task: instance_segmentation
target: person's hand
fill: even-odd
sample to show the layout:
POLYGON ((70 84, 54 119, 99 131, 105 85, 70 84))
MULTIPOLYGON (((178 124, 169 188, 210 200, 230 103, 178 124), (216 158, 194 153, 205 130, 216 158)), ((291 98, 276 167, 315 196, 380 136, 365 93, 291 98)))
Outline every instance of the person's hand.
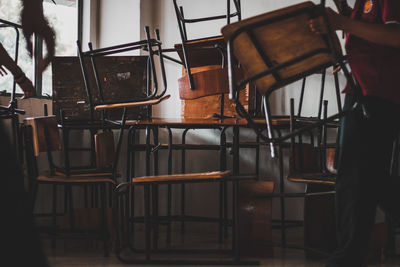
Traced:
POLYGON ((51 62, 55 54, 55 35, 54 31, 50 26, 43 14, 43 8, 40 1, 37 5, 32 4, 32 6, 25 4, 25 5, 21 13, 21 22, 22 26, 23 34, 26 39, 27 43, 27 48, 32 57, 32 47, 33 47, 31 38, 34 33, 37 36, 43 38, 47 48, 47 53, 42 60, 38 63, 38 69, 39 73, 43 72, 51 62))
POLYGON ((36 96, 36 90, 33 85, 31 81, 27 78, 25 74, 19 67, 15 62, 9 55, 3 46, 0 43, 0 75, 3 76, 8 74, 6 70, 7 69, 11 72, 14 77, 15 81, 23 91, 25 95, 21 98, 27 98, 31 97, 36 96))
POLYGON ((29 78, 28 79, 22 71, 20 77, 15 77, 15 80, 16 82, 23 91, 24 93, 23 97, 21 99, 31 98, 32 97, 36 96, 36 90, 32 82, 29 78))
MULTIPOLYGON (((317 34, 324 34, 328 33, 327 25, 326 24, 323 17, 319 15, 319 17, 309 20, 309 26, 312 32, 316 33, 317 34)), ((338 14, 330 8, 326 8, 326 12, 329 23, 332 31, 334 31, 338 29, 337 24, 339 18, 339 14, 338 14)))

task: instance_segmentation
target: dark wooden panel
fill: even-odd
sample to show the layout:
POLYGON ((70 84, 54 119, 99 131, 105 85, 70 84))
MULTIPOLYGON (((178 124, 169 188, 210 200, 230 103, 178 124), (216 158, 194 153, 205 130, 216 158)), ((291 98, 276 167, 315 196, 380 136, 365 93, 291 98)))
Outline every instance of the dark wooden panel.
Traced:
MULTIPOLYGON (((119 101, 139 98, 145 96, 146 92, 146 67, 147 57, 143 56, 111 56, 107 57, 96 58, 96 63, 98 70, 105 101, 119 101)), ((60 110, 63 110, 67 121, 79 121, 84 122, 90 119, 89 107, 78 57, 57 57, 52 61, 53 81, 53 114, 57 115, 57 120, 60 121, 60 110)), ((146 118, 146 107, 138 107, 128 109, 128 119, 146 118)), ((98 101, 97 96, 98 94, 95 85, 95 81, 90 62, 86 62, 87 66, 92 95, 96 96, 95 101, 98 101)), ((121 118, 122 109, 118 110, 109 111, 109 116, 114 119, 121 118)), ((99 120, 100 116, 100 112, 95 112, 95 119, 99 120)))
POLYGON ((248 181, 240 183, 238 206, 238 217, 239 237, 239 248, 240 254, 244 256, 265 257, 273 257, 273 247, 264 245, 272 242, 271 222, 272 206, 272 198, 267 196, 274 191, 274 183, 271 181, 248 181))

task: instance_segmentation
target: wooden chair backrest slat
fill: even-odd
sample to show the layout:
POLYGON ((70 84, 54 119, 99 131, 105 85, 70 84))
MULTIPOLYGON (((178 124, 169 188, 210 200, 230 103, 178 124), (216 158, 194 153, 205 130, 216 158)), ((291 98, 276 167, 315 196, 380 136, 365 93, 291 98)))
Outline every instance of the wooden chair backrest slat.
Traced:
MULTIPOLYGON (((294 151, 294 160, 292 157, 290 165, 292 173, 315 173, 320 172, 320 152, 318 148, 310 144, 295 144, 294 151)), ((325 166, 326 170, 327 170, 333 174, 336 174, 335 163, 335 152, 336 148, 330 147, 323 151, 325 154, 325 166)))
POLYGON ((32 138, 34 153, 35 156, 39 156, 41 152, 53 151, 57 151, 62 149, 60 137, 58 127, 57 121, 55 116, 43 116, 45 117, 26 118, 23 124, 32 126, 32 138))

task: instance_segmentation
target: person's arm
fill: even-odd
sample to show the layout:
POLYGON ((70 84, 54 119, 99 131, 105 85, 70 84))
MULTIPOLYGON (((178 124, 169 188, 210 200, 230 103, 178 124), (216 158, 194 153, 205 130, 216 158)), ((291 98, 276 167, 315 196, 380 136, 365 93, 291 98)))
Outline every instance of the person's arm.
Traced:
POLYGON ((391 24, 378 24, 365 22, 352 19, 338 14, 333 12, 330 20, 335 31, 336 30, 342 30, 348 33, 377 44, 385 45, 393 47, 400 48, 400 25, 395 23, 391 24))
MULTIPOLYGON (((400 48, 400 25, 395 23, 389 24, 378 24, 365 22, 352 19, 341 15, 329 8, 326 9, 326 11, 333 31, 334 30, 342 30, 348 33, 358 37, 374 43, 393 47, 400 48)), ((326 33, 322 17, 314 19, 310 20, 310 26, 311 30, 317 33, 326 33)))
POLYGON ((21 21, 23 33, 25 38, 27 42, 27 48, 32 56, 32 42, 31 38, 33 34, 35 34, 43 39, 45 42, 47 50, 47 54, 39 64, 38 70, 40 73, 44 71, 51 62, 54 56, 55 52, 55 35, 54 30, 50 27, 48 22, 44 16, 43 11, 42 0, 21 0, 23 4, 23 8, 21 12, 21 21))
POLYGON ((11 73, 14 77, 15 82, 19 85, 19 87, 23 90, 24 94, 23 98, 27 98, 32 97, 36 95, 36 90, 33 85, 31 81, 27 78, 25 74, 12 58, 10 56, 2 45, 0 43, 0 68, 2 71, 1 75, 4 76, 3 75, 7 74, 6 69, 5 71, 4 67, 11 72, 11 73))

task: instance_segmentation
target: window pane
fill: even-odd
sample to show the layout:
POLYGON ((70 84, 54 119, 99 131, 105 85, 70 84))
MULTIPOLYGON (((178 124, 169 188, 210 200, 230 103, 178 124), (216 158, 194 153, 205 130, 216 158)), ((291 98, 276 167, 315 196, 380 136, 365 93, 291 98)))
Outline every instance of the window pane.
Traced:
MULTIPOLYGON (((20 20, 21 0, 0 0, 0 18, 14 23, 20 24, 20 20)), ((18 59, 18 64, 31 80, 33 76, 33 64, 31 59, 26 49, 26 43, 21 30, 20 31, 19 44, 18 48, 19 52, 18 59)), ((0 41, 12 58, 15 58, 15 53, 17 45, 16 40, 16 30, 13 28, 5 28, 1 27, 0 30, 0 41)), ((0 76, 0 91, 11 92, 13 87, 13 76, 11 74, 4 76, 0 76)), ((17 85, 16 90, 17 93, 22 93, 22 91, 17 85)))
MULTIPOLYGON (((56 50, 55 52, 56 56, 76 56, 77 24, 78 20, 77 15, 77 6, 75 0, 71 0, 67 1, 56 1, 57 5, 51 2, 43 2, 43 6, 45 15, 48 18, 49 22, 55 31, 56 33, 56 50)), ((52 76, 51 65, 43 74, 43 80, 42 95, 52 95, 52 76)), ((44 54, 46 51, 44 48, 44 54)))

